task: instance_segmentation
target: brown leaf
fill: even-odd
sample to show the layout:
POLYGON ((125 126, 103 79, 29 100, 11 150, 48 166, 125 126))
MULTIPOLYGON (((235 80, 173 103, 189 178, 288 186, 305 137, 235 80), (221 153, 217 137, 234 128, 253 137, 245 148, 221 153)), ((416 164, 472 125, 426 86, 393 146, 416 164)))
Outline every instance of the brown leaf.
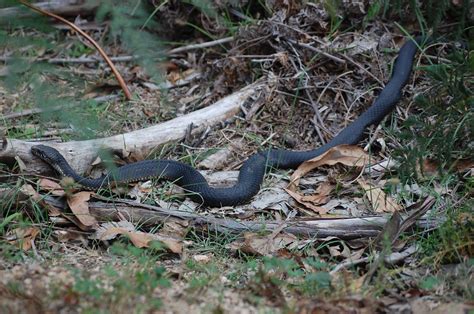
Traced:
POLYGON ((311 195, 309 196, 302 195, 296 192, 294 192, 289 189, 285 189, 285 191, 299 203, 315 212, 316 213, 322 215, 326 214, 330 210, 320 206, 314 205, 311 199, 311 195))
POLYGON ((167 236, 171 236, 175 238, 184 239, 188 231, 188 227, 189 223, 187 221, 170 218, 163 224, 163 225, 161 229, 159 230, 159 234, 166 237, 167 236))
POLYGON ((471 174, 472 176, 474 165, 474 160, 464 159, 459 159, 461 160, 457 160, 455 164, 456 169, 458 172, 462 172, 468 169, 471 169, 471 174))
POLYGON ((170 236, 163 236, 163 235, 147 233, 139 231, 136 231, 134 225, 127 221, 120 221, 118 222, 113 222, 105 223, 100 226, 92 237, 93 238, 101 240, 109 240, 113 239, 118 235, 126 235, 135 246, 140 248, 145 247, 149 247, 151 241, 159 241, 163 243, 172 253, 181 253, 183 249, 182 240, 174 238, 170 236))
POLYGON ((60 197, 65 195, 65 191, 64 190, 57 182, 47 179, 45 179, 43 178, 38 181, 39 186, 44 190, 45 190, 56 196, 60 196, 60 197))
POLYGON ((394 201, 391 197, 386 195, 382 190, 382 189, 372 184, 367 182, 362 178, 357 180, 358 182, 364 190, 366 196, 370 202, 374 211, 379 213, 386 212, 393 212, 401 210, 401 206, 394 201))
POLYGON ((6 237, 9 243, 18 247, 25 251, 26 251, 32 248, 33 242, 40 231, 38 228, 33 227, 21 228, 22 227, 12 230, 11 234, 6 237))
POLYGON ((54 233, 60 243, 61 242, 78 241, 82 242, 87 243, 87 239, 84 234, 75 230, 70 229, 68 230, 58 230, 54 231, 54 233))
POLYGON ((297 168, 291 177, 291 182, 288 188, 294 191, 298 185, 300 178, 310 171, 320 166, 325 165, 331 166, 339 163, 347 166, 364 167, 368 164, 369 156, 363 149, 357 146, 349 145, 340 145, 332 148, 320 156, 304 162, 297 168))
POLYGON ((268 255, 272 255, 276 253, 280 250, 289 248, 293 248, 297 247, 298 243, 298 238, 291 234, 284 233, 280 233, 276 235, 261 235, 253 233, 244 233, 244 241, 236 241, 230 244, 230 248, 234 250, 239 250, 247 253, 265 256, 268 255))
POLYGON ((90 215, 89 209, 88 202, 92 193, 93 192, 82 191, 84 192, 79 192, 67 198, 67 202, 71 210, 77 218, 84 226, 89 227, 96 227, 98 223, 94 216, 90 215))

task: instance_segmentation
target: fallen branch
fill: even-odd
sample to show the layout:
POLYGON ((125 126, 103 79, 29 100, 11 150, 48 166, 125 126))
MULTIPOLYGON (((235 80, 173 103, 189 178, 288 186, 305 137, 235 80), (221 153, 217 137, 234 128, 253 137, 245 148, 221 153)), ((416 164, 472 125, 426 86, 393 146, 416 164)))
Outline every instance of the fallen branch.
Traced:
MULTIPOLYGON (((172 219, 178 219, 186 222, 188 226, 203 232, 212 231, 239 234, 246 232, 260 232, 264 230, 271 232, 282 228, 282 221, 269 220, 265 221, 240 221, 228 218, 217 218, 213 216, 206 216, 191 212, 165 209, 159 207, 126 200, 120 200, 114 199, 113 202, 93 201, 88 202, 89 212, 98 221, 118 221, 124 218, 138 225, 149 226, 156 226, 172 219)), ((383 216, 371 216, 373 217, 355 218, 315 219, 294 220, 284 221, 285 227, 281 230, 295 235, 313 238, 325 238, 333 236, 343 239, 365 238, 377 236, 387 221, 387 217, 383 216)), ((63 210, 66 206, 65 202, 51 196, 47 196, 43 199, 50 205, 63 210)))
MULTIPOLYGON (((178 141, 184 137, 191 122, 194 127, 190 134, 200 133, 207 128, 222 122, 232 117, 239 112, 240 108, 249 97, 255 94, 260 87, 260 83, 255 83, 220 100, 214 104, 204 108, 151 127, 109 137, 82 141, 73 141, 62 143, 47 143, 61 152, 75 170, 82 173, 88 169, 97 156, 100 149, 108 150, 121 156, 127 156, 131 153, 137 156, 146 156, 161 145, 178 141)), ((30 154, 31 147, 39 143, 20 140, 4 138, 0 150, 0 163, 11 164, 19 157, 25 166, 24 173, 39 174, 46 174, 51 173, 51 169, 41 161, 30 154)))
MULTIPOLYGON (((387 214, 375 216, 339 218, 312 218, 294 219, 283 221, 279 220, 255 221, 242 221, 229 218, 220 218, 204 215, 194 212, 166 209, 157 206, 142 204, 132 200, 118 199, 111 200, 97 195, 92 195, 88 205, 89 214, 100 222, 127 220, 132 222, 136 225, 151 227, 162 224, 170 220, 183 222, 183 224, 193 228, 197 231, 204 232, 212 231, 226 233, 241 234, 245 232, 259 232, 263 231, 274 232, 282 231, 303 237, 322 239, 329 237, 337 237, 341 239, 374 238, 378 236, 391 217, 387 214)), ((24 204, 30 199, 32 204, 40 204, 43 208, 58 210, 68 218, 68 205, 64 198, 41 194, 36 192, 32 193, 25 189, 0 189, 0 196, 11 203, 24 204)), ((336 268, 339 269, 369 261, 369 258, 364 258, 343 263, 336 268)), ((406 257, 403 252, 389 257, 387 261, 392 264, 406 257)), ((404 215, 404 220, 409 221, 416 216, 420 219, 418 210, 404 215)), ((421 219, 416 222, 422 228, 426 228, 426 223, 421 219)), ((404 253, 414 253, 410 250, 404 253)))
MULTIPOLYGON (((90 63, 99 63, 105 61, 95 57, 84 57, 84 56, 77 58, 20 58, 16 57, 14 58, 10 56, 0 56, 0 62, 6 62, 15 59, 20 59, 24 61, 29 62, 43 61, 52 64, 56 64, 73 63, 77 64, 90 63)), ((128 62, 137 59, 137 56, 126 55, 124 56, 109 57, 112 62, 128 62)))

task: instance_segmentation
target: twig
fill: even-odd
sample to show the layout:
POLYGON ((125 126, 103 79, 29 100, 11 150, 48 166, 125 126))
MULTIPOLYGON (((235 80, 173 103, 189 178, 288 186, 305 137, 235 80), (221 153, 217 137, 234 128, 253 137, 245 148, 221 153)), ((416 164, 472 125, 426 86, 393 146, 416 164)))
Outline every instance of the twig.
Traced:
POLYGON ((35 11, 58 20, 66 24, 80 34, 93 45, 102 56, 111 69, 124 92, 125 96, 127 100, 131 100, 132 96, 124 80, 114 65, 105 52, 98 44, 95 40, 73 23, 53 13, 48 12, 38 8, 24 0, 20 0, 20 4, 21 3, 26 6, 35 11))
POLYGON ((323 51, 310 45, 305 43, 301 43, 294 40, 288 39, 287 40, 291 43, 297 45, 301 47, 306 48, 312 51, 322 55, 338 63, 344 64, 347 62, 346 61, 342 59, 323 51))
POLYGON ((350 63, 356 66, 365 72, 375 80, 383 87, 385 86, 384 82, 382 81, 377 77, 369 71, 363 67, 363 66, 356 62, 350 57, 344 54, 339 54, 350 63))
POLYGON ((222 44, 230 42, 234 40, 234 36, 229 36, 231 37, 227 37, 219 39, 198 44, 192 44, 172 49, 168 51, 168 54, 175 54, 191 50, 206 48, 213 46, 222 44))

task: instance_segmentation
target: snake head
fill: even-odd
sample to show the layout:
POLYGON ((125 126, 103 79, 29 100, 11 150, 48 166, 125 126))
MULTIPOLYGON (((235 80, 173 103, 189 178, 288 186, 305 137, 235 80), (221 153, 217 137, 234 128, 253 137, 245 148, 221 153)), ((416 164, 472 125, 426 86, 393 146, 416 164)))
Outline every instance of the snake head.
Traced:
POLYGON ((62 170, 59 166, 64 164, 64 163, 68 164, 67 163, 64 158, 55 148, 43 145, 37 145, 32 147, 31 148, 31 153, 35 156, 39 158, 48 164, 57 171, 61 174, 65 175, 64 174, 62 170))

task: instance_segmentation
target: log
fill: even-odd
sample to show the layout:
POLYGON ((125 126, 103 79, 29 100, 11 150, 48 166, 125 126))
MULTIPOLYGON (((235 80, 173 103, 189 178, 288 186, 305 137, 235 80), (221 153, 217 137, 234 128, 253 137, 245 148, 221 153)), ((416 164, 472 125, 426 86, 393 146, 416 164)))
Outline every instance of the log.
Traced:
MULTIPOLYGON (((47 144, 57 149, 78 173, 84 173, 97 157, 99 150, 105 150, 123 157, 132 154, 136 156, 146 156, 162 145, 175 142, 184 137, 190 124, 194 125, 191 134, 202 132, 207 128, 218 124, 231 118, 239 112, 240 108, 249 97, 255 94, 261 87, 260 83, 254 83, 226 97, 207 107, 159 124, 146 128, 109 137, 82 141, 72 141, 61 143, 48 142, 47 144)), ((11 164, 20 158, 24 174, 46 175, 51 173, 51 168, 30 153, 31 147, 41 143, 14 139, 4 138, 0 149, 0 163, 11 164)))

